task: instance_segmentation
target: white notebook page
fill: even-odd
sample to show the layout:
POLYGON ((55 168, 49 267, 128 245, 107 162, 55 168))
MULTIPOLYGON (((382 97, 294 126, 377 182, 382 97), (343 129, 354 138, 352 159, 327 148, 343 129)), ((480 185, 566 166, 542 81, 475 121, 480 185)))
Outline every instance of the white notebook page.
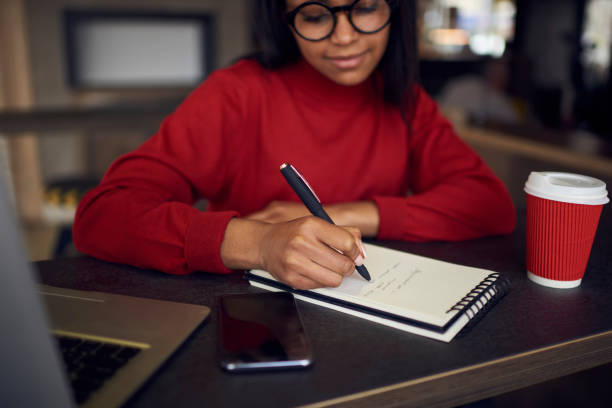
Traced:
MULTIPOLYGON (((489 275, 492 271, 449 263, 365 243, 367 255, 365 262, 372 278, 369 283, 355 271, 351 276, 345 278, 339 287, 314 289, 313 292, 369 307, 438 326, 443 326, 458 312, 449 310, 489 275)), ((272 276, 264 271, 253 269, 252 274, 274 280, 272 276)))

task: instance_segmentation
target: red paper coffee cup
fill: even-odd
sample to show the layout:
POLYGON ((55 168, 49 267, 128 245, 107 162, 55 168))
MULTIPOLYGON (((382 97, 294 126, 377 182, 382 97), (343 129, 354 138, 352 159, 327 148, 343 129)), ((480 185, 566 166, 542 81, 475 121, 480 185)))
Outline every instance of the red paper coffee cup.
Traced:
POLYGON ((576 174, 551 172, 532 172, 525 185, 527 196, 526 253, 527 275, 530 280, 542 285, 558 288, 570 288, 579 286, 584 275, 603 205, 609 201, 605 183, 595 178, 576 174))

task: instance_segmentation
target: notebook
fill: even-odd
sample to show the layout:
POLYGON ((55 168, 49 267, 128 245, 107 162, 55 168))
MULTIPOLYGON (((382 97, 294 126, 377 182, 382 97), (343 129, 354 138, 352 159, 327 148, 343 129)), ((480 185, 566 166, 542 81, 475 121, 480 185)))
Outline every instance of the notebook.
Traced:
POLYGON ((87 407, 116 407, 125 402, 162 364, 207 317, 211 311, 208 307, 124 296, 98 292, 73 290, 37 285, 24 251, 5 192, 0 184, 0 258, 3 262, 0 277, 0 321, 2 325, 0 340, 0 385, 1 405, 8 407, 34 406, 67 407, 77 404, 87 407))
POLYGON ((369 283, 355 272, 346 278, 338 288, 322 288, 311 290, 296 290, 278 281, 265 270, 251 270, 245 275, 253 286, 276 291, 283 290, 291 292, 299 299, 412 333, 449 343, 469 322, 481 317, 508 291, 508 284, 497 272, 454 264, 370 244, 365 244, 367 256, 366 263, 372 279, 369 283))

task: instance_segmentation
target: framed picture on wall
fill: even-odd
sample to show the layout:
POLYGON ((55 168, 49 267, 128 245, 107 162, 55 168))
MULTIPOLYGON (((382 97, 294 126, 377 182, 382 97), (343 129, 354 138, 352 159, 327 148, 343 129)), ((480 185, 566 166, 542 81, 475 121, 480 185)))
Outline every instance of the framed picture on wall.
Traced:
POLYGON ((66 9, 63 16, 65 40, 67 79, 71 87, 81 89, 103 89, 193 87, 203 80, 214 66, 214 18, 207 14, 178 14, 167 12, 153 12, 114 10, 66 9))

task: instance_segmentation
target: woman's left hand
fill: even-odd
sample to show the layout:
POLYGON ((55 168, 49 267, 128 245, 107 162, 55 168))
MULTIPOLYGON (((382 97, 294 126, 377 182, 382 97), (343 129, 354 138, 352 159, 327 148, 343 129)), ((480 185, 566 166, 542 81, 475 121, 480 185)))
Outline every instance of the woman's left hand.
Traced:
MULTIPOLYGON (((362 201, 360 202, 354 202, 340 203, 324 206, 325 210, 336 225, 348 227, 354 227, 359 229, 364 237, 373 237, 377 236, 380 220, 377 207, 372 201, 362 201)), ((276 201, 272 201, 267 207, 244 218, 269 223, 277 223, 289 221, 311 215, 308 210, 303 204, 298 202, 276 201)))
POLYGON ((272 201, 263 209, 251 214, 244 218, 270 223, 277 223, 284 222, 310 215, 309 211, 302 203, 282 201, 272 201))

